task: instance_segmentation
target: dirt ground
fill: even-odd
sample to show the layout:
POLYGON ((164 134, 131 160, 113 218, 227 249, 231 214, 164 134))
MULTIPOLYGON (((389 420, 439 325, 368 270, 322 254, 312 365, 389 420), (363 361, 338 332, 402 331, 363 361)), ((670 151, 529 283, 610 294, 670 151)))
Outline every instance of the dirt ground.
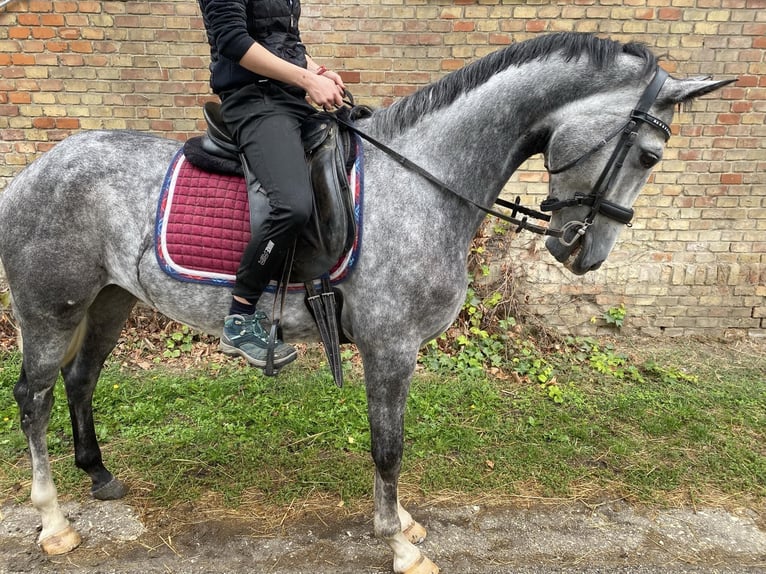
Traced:
MULTIPOLYGON (((420 548, 447 573, 472 574, 519 573, 732 573, 766 572, 766 509, 676 509, 660 511, 634 508, 619 500, 588 506, 581 503, 537 504, 531 502, 506 506, 424 504, 410 509, 430 532, 420 548)), ((211 517, 208 512, 189 507, 141 519, 127 501, 68 503, 63 507, 84 538, 83 546, 66 556, 44 558, 34 542, 39 519, 30 505, 7 504, 0 509, 0 573, 95 573, 99 574, 208 573, 338 574, 391 572, 391 555, 386 545, 372 537, 371 513, 342 513, 328 505, 325 513, 318 506, 265 530, 256 521, 234 517, 211 517)))

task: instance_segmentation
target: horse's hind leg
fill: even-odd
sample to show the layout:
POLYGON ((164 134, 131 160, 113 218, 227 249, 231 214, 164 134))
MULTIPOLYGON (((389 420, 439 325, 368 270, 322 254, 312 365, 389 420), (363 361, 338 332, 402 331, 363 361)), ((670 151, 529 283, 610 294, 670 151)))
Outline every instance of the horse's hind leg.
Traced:
POLYGON ((92 403, 93 394, 104 362, 115 346, 122 329, 136 300, 131 294, 116 286, 107 286, 89 308, 84 324, 85 332, 80 348, 73 360, 62 368, 73 432, 76 465, 87 473, 92 480, 91 493, 96 499, 109 500, 121 498, 127 490, 123 483, 116 479, 104 466, 94 426, 92 403))
POLYGON ((425 529, 412 519, 398 502, 398 482, 403 452, 404 430, 404 414, 409 387, 417 355, 417 345, 410 350, 393 351, 389 349, 369 348, 359 344, 364 363, 373 459, 375 464, 375 503, 374 526, 376 536, 385 539, 394 553, 393 570, 399 574, 438 574, 439 568, 421 553, 413 543, 421 541, 425 536, 425 529))
POLYGON ((14 388, 14 395, 20 410, 22 430, 27 438, 32 466, 31 502, 41 515, 42 527, 38 540, 44 552, 48 554, 60 554, 68 552, 77 547, 81 541, 79 534, 72 528, 58 505, 56 489, 52 479, 47 444, 46 433, 53 403, 53 389, 63 357, 75 328, 57 329, 44 320, 35 331, 22 324, 25 342, 22 367, 19 379, 14 388))

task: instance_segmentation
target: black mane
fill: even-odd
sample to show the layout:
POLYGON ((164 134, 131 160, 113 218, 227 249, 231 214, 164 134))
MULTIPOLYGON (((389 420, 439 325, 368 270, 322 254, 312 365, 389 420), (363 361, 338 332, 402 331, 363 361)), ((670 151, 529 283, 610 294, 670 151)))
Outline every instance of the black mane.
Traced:
POLYGON ((421 89, 377 114, 377 127, 390 135, 413 125, 424 114, 450 105, 461 95, 486 82, 494 75, 512 66, 519 66, 534 60, 543 60, 553 55, 561 55, 566 61, 577 60, 585 56, 596 69, 603 69, 612 63, 619 53, 634 55, 643 61, 643 74, 648 76, 657 66, 657 59, 644 44, 631 42, 626 44, 584 33, 566 32, 539 36, 494 52, 421 89))

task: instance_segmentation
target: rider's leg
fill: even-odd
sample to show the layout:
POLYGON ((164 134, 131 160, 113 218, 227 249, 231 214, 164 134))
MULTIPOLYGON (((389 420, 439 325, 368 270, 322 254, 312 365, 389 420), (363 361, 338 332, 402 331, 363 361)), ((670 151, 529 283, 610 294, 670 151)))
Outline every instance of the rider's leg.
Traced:
MULTIPOLYGON (((253 364, 259 366, 265 365, 265 345, 268 331, 261 326, 262 318, 248 313, 255 305, 269 282, 277 277, 297 236, 308 221, 313 207, 313 196, 300 133, 300 126, 305 117, 314 111, 304 100, 269 83, 246 87, 224 97, 222 108, 223 118, 239 145, 248 167, 260 184, 257 192, 265 195, 268 209, 253 227, 251 239, 242 256, 233 293, 232 311, 226 321, 222 343, 224 351, 240 354, 253 364)), ((295 349, 280 342, 275 352, 275 368, 286 364, 296 357, 295 349)))

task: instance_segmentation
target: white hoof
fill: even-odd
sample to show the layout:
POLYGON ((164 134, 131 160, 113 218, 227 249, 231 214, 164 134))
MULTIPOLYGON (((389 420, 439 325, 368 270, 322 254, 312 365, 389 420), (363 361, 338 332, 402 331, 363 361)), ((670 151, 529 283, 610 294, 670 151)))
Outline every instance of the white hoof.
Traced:
POLYGON ((412 565, 401 574, 437 574, 441 571, 433 562, 423 555, 421 554, 420 558, 412 565))
POLYGON ((71 526, 67 526, 66 528, 53 535, 47 537, 39 542, 44 553, 48 555, 61 555, 70 552, 79 546, 82 541, 80 534, 71 526))
POLYGON ((404 534, 408 541, 414 544, 418 544, 425 540, 427 533, 426 529, 421 525, 417 522, 413 520, 409 526, 403 530, 403 534, 404 534))

